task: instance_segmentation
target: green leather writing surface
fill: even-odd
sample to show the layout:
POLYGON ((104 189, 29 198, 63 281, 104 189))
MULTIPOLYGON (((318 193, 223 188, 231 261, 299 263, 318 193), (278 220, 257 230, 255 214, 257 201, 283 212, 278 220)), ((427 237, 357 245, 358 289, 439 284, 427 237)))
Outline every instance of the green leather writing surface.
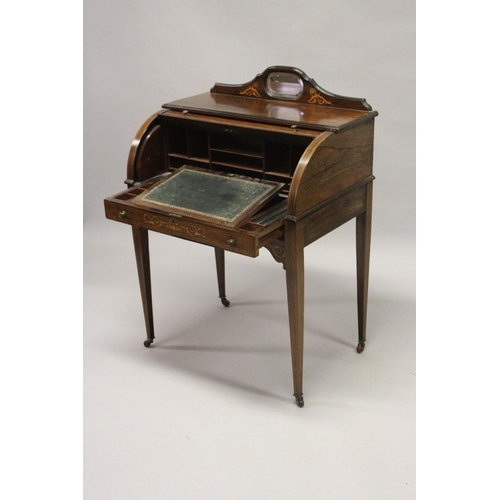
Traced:
POLYGON ((189 215, 206 217, 230 224, 236 221, 252 207, 259 208, 259 201, 265 200, 278 191, 282 185, 278 183, 264 182, 257 180, 247 179, 184 167, 170 177, 137 198, 135 202, 156 206, 175 213, 185 213, 189 215))

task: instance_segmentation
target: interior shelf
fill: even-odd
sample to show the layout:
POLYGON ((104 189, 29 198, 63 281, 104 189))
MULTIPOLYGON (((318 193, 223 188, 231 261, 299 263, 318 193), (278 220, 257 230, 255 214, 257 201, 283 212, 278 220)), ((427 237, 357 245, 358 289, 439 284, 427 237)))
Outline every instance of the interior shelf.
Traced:
POLYGON ((291 176, 289 174, 277 171, 265 171, 265 175, 275 176, 276 177, 291 178, 291 176))
POLYGON ((210 147, 211 151, 216 152, 227 153, 241 156, 245 156, 259 158, 263 158, 263 157, 262 153, 258 153, 241 149, 229 148, 211 148, 210 147))
POLYGON ((219 161, 212 161, 212 165, 214 166, 219 165, 225 167, 231 167, 231 168, 260 173, 263 172, 261 168, 254 167, 238 163, 234 163, 219 161))
POLYGON ((186 164, 199 167, 255 177, 281 182, 290 183, 298 163, 303 153, 314 137, 293 136, 282 134, 275 134, 271 139, 256 135, 247 135, 230 133, 226 131, 215 131, 198 128, 192 128, 188 125, 167 124, 165 128, 168 165, 169 170, 175 170, 186 164))

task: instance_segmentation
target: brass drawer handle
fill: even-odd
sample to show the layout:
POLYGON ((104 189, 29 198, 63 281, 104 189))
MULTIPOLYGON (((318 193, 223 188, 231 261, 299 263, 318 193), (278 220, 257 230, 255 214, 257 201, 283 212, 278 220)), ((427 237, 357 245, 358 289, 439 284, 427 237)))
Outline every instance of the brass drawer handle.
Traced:
POLYGON ((235 245, 235 240, 232 238, 231 238, 227 240, 226 243, 227 246, 234 247, 235 245))
POLYGON ((119 212, 118 215, 119 218, 122 219, 126 218, 127 214, 125 213, 127 212, 123 210, 119 212))

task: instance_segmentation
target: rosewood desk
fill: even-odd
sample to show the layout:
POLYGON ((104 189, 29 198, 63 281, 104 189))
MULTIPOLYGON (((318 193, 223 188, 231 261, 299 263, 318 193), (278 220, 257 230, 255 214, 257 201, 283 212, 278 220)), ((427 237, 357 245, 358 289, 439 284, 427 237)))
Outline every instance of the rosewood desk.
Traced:
POLYGON ((147 332, 146 348, 153 344, 154 336, 148 239, 148 231, 154 231, 214 247, 220 299, 227 306, 224 262, 225 250, 256 258, 264 246, 286 271, 294 396, 298 407, 303 407, 304 283, 304 247, 350 220, 356 217, 358 328, 357 352, 361 353, 365 346, 372 203, 374 121, 377 114, 364 99, 345 97, 325 91, 299 69, 281 66, 268 68, 249 82, 241 85, 216 84, 209 92, 166 104, 142 125, 132 143, 128 160, 126 190, 105 199, 106 218, 131 225, 147 332), (243 194, 248 188, 253 192, 247 200, 243 194))

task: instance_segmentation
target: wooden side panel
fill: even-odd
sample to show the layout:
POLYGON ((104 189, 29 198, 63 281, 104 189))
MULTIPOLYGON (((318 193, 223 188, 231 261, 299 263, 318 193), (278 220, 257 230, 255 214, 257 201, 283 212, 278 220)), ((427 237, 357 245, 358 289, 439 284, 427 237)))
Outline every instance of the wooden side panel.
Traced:
POLYGON ((158 119, 158 115, 156 112, 143 124, 137 133, 132 143, 129 154, 127 169, 127 177, 126 184, 131 185, 137 182, 141 182, 166 171, 167 166, 163 131, 158 119))
POLYGON ((357 126, 343 130, 337 133, 325 132, 312 142, 305 152, 300 161, 292 181, 288 205, 288 214, 297 217, 304 214, 349 188, 368 178, 372 175, 373 161, 374 120, 370 120, 357 126))
POLYGON ((304 244, 307 245, 313 242, 355 217, 365 212, 366 208, 366 194, 367 186, 363 185, 353 189, 325 204, 315 211, 302 219, 304 223, 304 244))

